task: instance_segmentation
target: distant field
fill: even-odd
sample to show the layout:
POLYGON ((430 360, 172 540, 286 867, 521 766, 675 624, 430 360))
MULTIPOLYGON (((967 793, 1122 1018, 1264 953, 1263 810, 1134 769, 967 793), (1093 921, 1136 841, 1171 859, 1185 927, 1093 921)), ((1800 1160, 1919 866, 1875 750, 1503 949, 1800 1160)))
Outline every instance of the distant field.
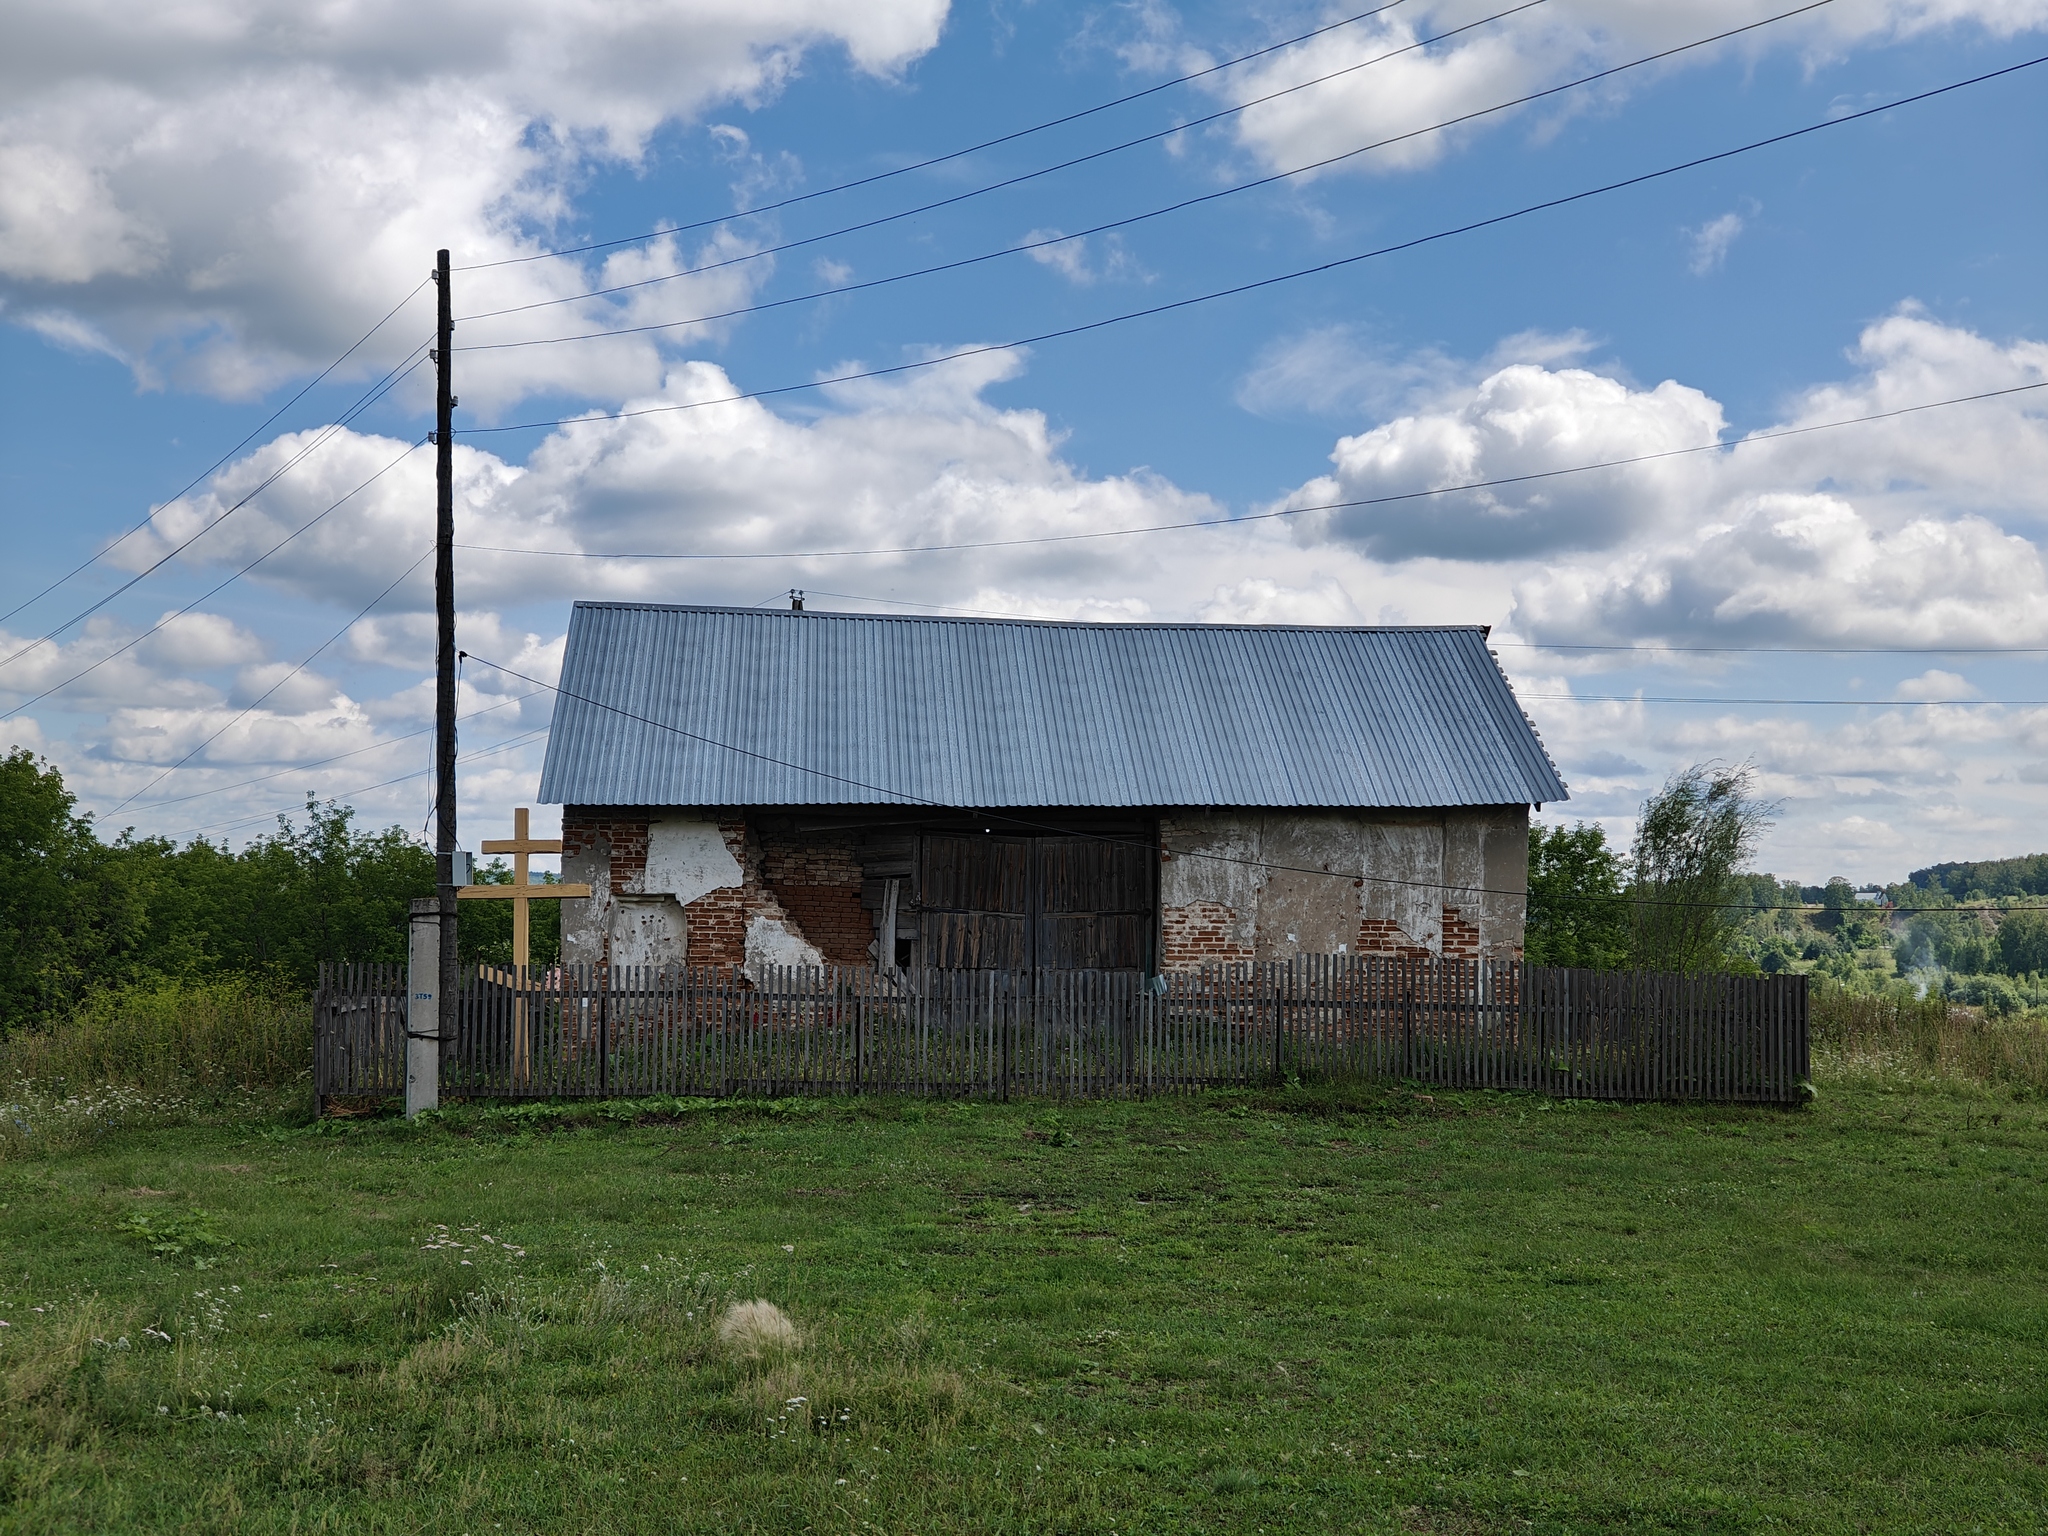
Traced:
POLYGON ((0 1531, 859 1532, 2041 1531, 2048 1494, 2048 1105, 1975 1093, 1829 1088, 1808 1112, 1568 1106, 1506 1095, 1249 1095, 1128 1105, 806 1105, 688 1110, 660 1123, 570 1126, 464 1111, 423 1130, 384 1120, 313 1129, 248 1124, 114 1132, 79 1150, 0 1163, 0 1531), (726 1301, 760 1296, 786 1307, 805 1336, 794 1357, 739 1362, 720 1349, 710 1324, 726 1301))

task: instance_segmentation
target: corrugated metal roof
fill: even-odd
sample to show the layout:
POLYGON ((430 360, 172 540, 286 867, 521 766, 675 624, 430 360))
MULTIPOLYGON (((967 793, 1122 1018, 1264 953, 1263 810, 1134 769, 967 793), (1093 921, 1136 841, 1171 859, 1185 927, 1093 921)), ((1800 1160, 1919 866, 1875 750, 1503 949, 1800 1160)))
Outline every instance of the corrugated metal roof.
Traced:
POLYGON ((579 602, 574 610, 540 790, 542 802, 596 805, 742 806, 905 803, 963 807, 1096 806, 1440 807, 1561 801, 1567 791, 1476 627, 1388 628, 1065 623, 579 602))

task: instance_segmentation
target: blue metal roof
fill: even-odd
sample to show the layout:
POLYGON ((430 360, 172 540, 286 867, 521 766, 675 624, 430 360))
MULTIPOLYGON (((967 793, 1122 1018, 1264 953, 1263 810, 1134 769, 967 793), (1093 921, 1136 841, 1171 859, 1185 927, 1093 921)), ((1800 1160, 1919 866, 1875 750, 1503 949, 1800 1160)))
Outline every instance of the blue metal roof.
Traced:
POLYGON ((680 806, 930 804, 954 807, 1439 807, 1556 802, 1568 792, 1476 627, 1388 628, 1070 623, 589 602, 575 605, 538 798, 554 804, 680 806))

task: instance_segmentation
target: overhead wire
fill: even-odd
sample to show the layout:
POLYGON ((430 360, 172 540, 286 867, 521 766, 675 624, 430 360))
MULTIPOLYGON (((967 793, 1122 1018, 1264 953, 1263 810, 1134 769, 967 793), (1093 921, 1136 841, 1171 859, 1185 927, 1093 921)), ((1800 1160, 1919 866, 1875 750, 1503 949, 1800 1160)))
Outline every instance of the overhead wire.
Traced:
POLYGON ((464 429, 464 435, 492 434, 624 420, 768 398, 926 370, 971 358, 1089 333, 1296 281, 1501 225, 1827 131, 1987 83, 2048 62, 2046 54, 1957 81, 1688 160, 1373 249, 1187 297, 1001 342, 964 347, 940 356, 869 369, 854 370, 802 382, 661 405, 464 429))
MULTIPOLYGON (((1371 152, 1529 104, 1805 13, 1833 0, 1812 0, 1811 4, 1699 40, 1674 47, 1547 88, 1353 148, 1313 162, 1091 226, 878 278, 846 283, 688 318, 558 336, 463 345, 457 351, 496 351, 629 336, 698 325, 876 289, 1034 252, 1117 230, 1318 171, 1371 152)), ((478 320, 572 301, 550 300, 473 317, 478 320)), ((664 277, 597 291, 591 297, 672 280, 664 277)), ((724 260, 672 276, 693 276, 733 262, 724 260)), ((764 255, 791 248, 782 245, 757 253, 764 255)))
POLYGON ((1407 0, 1391 0, 1386 4, 1350 15, 1275 43, 1107 101, 916 162, 746 208, 714 218, 673 225, 646 233, 453 267, 454 271, 474 271, 562 258, 654 240, 759 215, 925 170, 1122 106, 1297 45, 1398 8, 1407 0))
MULTIPOLYGON (((1262 97, 1162 130, 1062 161, 1049 166, 1015 175, 906 209, 875 217, 836 229, 705 263, 676 272, 588 290, 581 293, 550 298, 457 317, 457 324, 463 324, 554 307, 641 289, 708 273, 819 244, 825 241, 867 231, 955 205, 1107 157, 1125 150, 1170 137, 1278 98, 1432 45, 1531 8, 1545 0, 1523 0, 1509 9, 1329 73, 1285 88, 1262 97)), ((1295 175, 1389 144, 1454 125, 1468 118, 1459 118, 1447 123, 1434 125, 1334 157, 1329 160, 1226 190, 1217 197, 1295 175)), ((1772 17, 1686 47, 1698 47, 1782 18, 1772 17)), ((1486 110, 1497 111, 1571 87, 1567 85, 1486 110)), ((1088 230, 1042 242, 1038 245, 1057 244, 1097 231, 1088 230)), ((845 285, 825 292, 849 292, 876 285, 875 283, 845 285)), ((981 257, 929 269, 933 271, 943 271, 992 257, 981 257)), ((1033 246, 1014 246, 993 254, 1002 255, 1037 248, 1033 246)), ((1811 0, 1800 11, 1815 9, 1833 0, 1811 0)), ((1636 66, 1632 64, 1586 78, 1595 79, 1636 66)), ((1663 57, 1685 49, 1676 49, 1655 57, 1663 57)), ((1157 217, 1157 213, 1139 216, 1141 218, 1157 217)), ((1467 116, 1484 116, 1485 111, 1467 116)), ((572 336, 563 340, 585 339, 572 336)), ((1122 227, 1118 225, 1107 225, 1102 228, 1122 227)), ((1194 198, 1191 203, 1206 200, 1194 198)), ((673 324, 698 323, 682 321, 673 324)))
POLYGON ((1860 647, 1733 645, 1676 645, 1657 643, 1622 644, 1489 640, 1491 647, 1556 651, 1589 651, 1605 653, 1700 654, 1752 654, 1837 656, 1852 655, 2031 655, 2048 653, 2048 646, 1934 646, 1860 647))
POLYGON ((1846 698, 1795 698, 1773 697, 1548 694, 1518 693, 1519 698, 1542 701, 1585 703, 1627 703, 1683 705, 1808 706, 1847 706, 1892 709, 1958 706, 2027 708, 2048 707, 2048 699, 2005 699, 1965 698, 1921 700, 1890 700, 1846 698))
POLYGON ((117 815, 163 780, 184 767, 222 735, 253 713, 270 697, 295 677, 371 612, 436 551, 430 546, 343 625, 228 721, 108 812, 109 816, 117 815))
MULTIPOLYGON (((187 836, 197 832, 232 830, 287 814, 294 806, 229 818, 185 829, 173 836, 187 836)), ((466 761, 474 761, 518 749, 547 734, 545 727, 466 754, 466 761)), ((429 775, 434 771, 430 768, 420 768, 376 783, 345 792, 334 799, 351 800, 358 796, 429 775)))
MULTIPOLYGON (((142 808, 149 809, 178 804, 250 787, 295 773, 329 765, 405 743, 433 733, 435 727, 430 725, 327 757, 300 762, 254 777, 185 794, 146 802, 142 808)), ((538 695, 536 689, 457 716, 459 722, 490 714, 538 695)))
MULTIPOLYGON (((959 812, 1026 830, 1055 833, 1107 844, 1156 850, 1153 844, 1058 826, 999 808, 952 803, 804 765, 698 733, 512 669, 471 651, 471 658, 499 673, 605 712, 725 752, 849 788, 889 797, 889 802, 959 812)), ((1432 881, 1324 869, 1198 851, 1158 848, 1160 855, 1272 872, 1306 875, 1348 882, 1430 890, 1443 893, 1528 897, 1528 889, 1498 888, 1440 880, 1432 881)), ((1614 905, 1670 907, 1709 910, 1771 911, 1752 902, 1678 902, 1656 898, 1604 896, 1589 899, 1614 905)), ((1893 907, 1887 912, 1956 911, 1955 907, 1909 909, 1893 907)))
POLYGON ((423 436, 361 483, 243 566, 183 607, 164 616, 153 625, 87 666, 0 714, 0 721, 7 720, 96 671, 194 610, 244 575, 259 566, 396 467, 428 440, 423 436))
POLYGON ((95 564, 128 539, 148 528, 164 505, 173 504, 227 463, 278 420, 371 339, 432 281, 426 278, 332 362, 239 442, 138 523, 68 572, 0 616, 0 624, 5 622, 95 564))
MULTIPOLYGON (((1971 85, 1980 84, 2008 73, 2031 67, 2045 60, 2038 58, 2013 65, 2005 69, 1998 70, 1967 80, 1959 82, 1930 91, 1907 97, 1900 100, 1888 103, 1881 107, 1867 109, 1866 111, 1848 115, 1837 119, 1832 119, 1826 123, 1818 124, 1766 139, 1715 155, 1704 157, 1700 159, 1686 162, 1682 165, 1676 166, 1625 181, 1611 184, 1607 186, 1576 194, 1566 198, 1557 199, 1541 204, 1533 205, 1529 208, 1520 210, 1510 214, 1500 216, 1496 218, 1483 221, 1477 224, 1465 226, 1456 231, 1448 231, 1438 235, 1423 237, 1427 240, 1444 238, 1450 234, 1467 232, 1472 229, 1483 228, 1490 224, 1501 222, 1509 218, 1521 217, 1529 213, 1552 207, 1558 206, 1563 203, 1571 202, 1610 191, 1618 190, 1624 187, 1638 184, 1643 181, 1651 180, 1657 177, 1673 174, 1678 171, 1689 169, 1737 154, 1749 152, 1751 150, 1768 146, 1768 145, 1783 142, 1788 139, 1796 138, 1806 134, 1816 132, 1821 128, 1835 126, 1843 122, 1855 121, 1859 118, 1883 111, 1893 110, 1900 106, 1907 105, 1956 90, 1971 85)), ((1352 262, 1365 259, 1370 255, 1387 254, 1386 250, 1343 259, 1337 262, 1327 263, 1314 268, 1305 269, 1301 272, 1286 274, 1280 277, 1263 280, 1257 283, 1244 285, 1233 289, 1223 290, 1216 294, 1200 296, 1194 299, 1179 301, 1172 304, 1157 306, 1147 310, 1135 312, 1131 315, 1114 317, 1109 320, 1096 322, 1087 326, 1070 328, 1064 331, 1051 333, 1042 337, 1030 338, 1023 342, 1009 343, 1003 345, 1007 346, 1026 345, 1033 341, 1053 339, 1053 336, 1074 334, 1078 331, 1093 330, 1107 324, 1117 323, 1122 320, 1137 318, 1150 314, 1155 314, 1165 311, 1180 308, 1192 303, 1203 302, 1210 298, 1222 297, 1232 293, 1242 292, 1252 288, 1267 286, 1275 282, 1286 281, 1295 277, 1308 275, 1315 272, 1328 270, 1332 267, 1346 265, 1352 262)), ((1731 448, 1743 445, 1748 442, 1765 440, 1769 437, 1778 436, 1793 435, 1798 432, 1806 431, 1823 430, 1833 426, 1855 424, 1855 421, 1847 422, 1822 424, 1813 427, 1790 429, 1786 432, 1761 435, 1755 438, 1741 440, 1735 443, 1703 445, 1699 448, 1682 450, 1675 450, 1662 454, 1639 456, 1633 459, 1614 461, 1610 461, 1610 464, 1589 466, 1582 466, 1581 469, 1592 468, 1609 467, 1613 464, 1639 462, 1651 458, 1671 456, 1669 454, 1675 452, 1679 453, 1686 452, 1711 451, 1722 448, 1731 448)), ((1876 701, 1858 700, 1741 700, 1709 700, 1675 699, 1664 700, 1660 699, 1642 699, 1641 702, 1684 702, 1729 703, 1741 703, 1745 702, 1766 703, 1782 702, 1787 703, 1841 703, 1868 704, 1876 701)), ((1513 477, 1509 480, 1482 483, 1469 487, 1453 487, 1418 493, 1410 493, 1414 495, 1426 495, 1447 494, 1460 489, 1476 489, 1488 484, 1492 485, 1511 483, 1515 481, 1526 479, 1542 478, 1548 474, 1570 473, 1579 471, 1575 470, 1567 470, 1544 472, 1538 475, 1513 477)), ((1893 701, 1921 705, 1954 704, 1979 704, 1999 702, 2022 703, 2031 706, 2042 701, 1988 701, 1971 699, 1973 700, 1938 700, 1916 701, 1893 701)), ((526 427, 562 425, 581 420, 592 420, 619 419, 616 417, 582 417, 578 418, 568 418, 563 421, 547 423, 533 423, 521 424, 514 426, 481 430, 493 430, 497 431, 514 430, 520 430, 526 427)), ((1227 526, 1229 522, 1243 521, 1246 519, 1231 519, 1221 523, 1212 522, 1188 525, 1163 525, 1158 529, 1145 529, 1112 531, 1107 534, 1093 536, 1116 536, 1122 532, 1165 531, 1166 527, 1177 526, 1227 526)), ((1930 405, 1918 407, 1909 407, 1899 411, 1882 413, 1878 415, 1866 418, 1857 418, 1856 421, 1883 419, 1888 416, 1905 414, 1909 411, 1920 409, 1930 409, 1938 405, 1953 403, 1961 403, 1961 400, 1956 402, 1937 402, 1930 405)), ((1337 503, 1331 504, 1331 508, 1355 505, 1368 505, 1384 500, 1398 500, 1411 499, 1405 496, 1404 497, 1372 498, 1362 502, 1348 503, 1337 503)), ((2023 390, 2042 387, 2038 385, 2032 386, 2021 386, 2017 389, 2013 390, 1988 392, 1984 395, 1968 397, 1962 397, 1963 400, 1985 398, 1993 394, 2019 393, 2023 390)), ((31 704, 38 701, 42 698, 47 697, 50 692, 54 692, 58 688, 66 686, 71 682, 76 681, 78 677, 86 674, 80 673, 44 693, 27 702, 31 704)), ((275 553, 276 548, 282 548, 281 543, 249 566, 243 568, 242 572, 237 572, 236 575, 246 574, 249 569, 253 569, 256 564, 260 564, 262 559, 268 558, 269 553, 275 553)), ((850 376, 853 377, 872 377, 879 373, 890 373, 906 371, 901 367, 889 369, 877 370, 872 373, 850 376)), ((837 382, 846 382, 845 378, 837 380, 820 380, 808 385, 798 386, 791 386, 791 388, 804 388, 819 387, 819 385, 837 382)), ((1281 513, 1263 515, 1294 515, 1304 511, 1319 510, 1315 508, 1294 508, 1288 509, 1281 513)), ((907 553, 918 552, 914 550, 905 550, 901 551, 876 551, 870 552, 860 551, 838 552, 820 552, 824 553, 907 553)), ((706 404, 721 403, 716 401, 707 401, 703 402, 694 402, 690 405, 655 409, 684 409, 693 408, 697 404, 706 404)), ((1056 542, 1060 536, 1055 536, 1054 538, 1045 540, 1009 541, 992 541, 992 543, 1035 542, 1056 542)), ((152 634, 164 626, 161 622, 156 628, 130 642, 130 646, 147 637, 147 634, 152 634)), ((1931 653, 1956 651, 1962 648, 1925 648, 1931 653)), ((962 355, 973 355, 970 353, 964 354, 954 354, 952 358, 933 360, 933 364, 927 364, 924 366, 931 366, 940 361, 951 361, 962 355)), ((1386 248, 1388 250, 1412 248, 1413 244, 1425 243, 1421 241, 1416 241, 1401 246, 1386 248)), ((325 377, 327 372, 331 372, 334 366, 338 366, 349 354, 345 353, 342 359, 337 359, 336 364, 330 366, 320 377, 325 377)), ((651 414, 645 410, 635 412, 626 412, 618 413, 618 418, 628 415, 651 414)), ((280 408, 279 414, 298 399, 303 397, 305 391, 301 390, 300 395, 293 397, 293 402, 287 402, 286 406, 280 408)), ((101 665, 106 661, 113 659, 113 655, 118 655, 122 652, 118 651, 107 657, 102 658, 100 662, 94 663, 94 667, 101 665)), ((665 558, 661 556, 621 556, 613 558, 665 558)), ((341 499, 345 501, 367 486, 369 482, 365 482, 365 486, 359 486, 356 491, 349 492, 349 497, 341 499)), ((571 552, 556 552, 582 556, 590 552, 573 551, 571 552)), ((24 708, 28 705, 22 705, 15 710, 9 712, 9 716, 0 716, 0 718, 7 718, 14 713, 18 713, 20 708, 24 708)), ((735 396, 734 399, 757 398, 758 394, 753 395, 735 396)), ((1702 41, 1718 41, 1722 37, 1730 34, 1722 34, 1713 39, 1707 39, 1702 41)), ((409 302, 411 297, 417 294, 417 288, 412 295, 408 295, 407 301, 402 301, 399 307, 403 308, 403 302, 409 302)), ((1697 648, 1701 649, 1758 649, 1756 648, 1697 648)), ((990 547, 988 544, 979 546, 941 546, 944 547, 990 547)), ((216 523, 209 524, 207 529, 202 529, 201 534, 218 524, 216 519, 216 523)), ((1589 696, 1572 696, 1587 701, 1592 701, 1589 696)), ((1670 52, 1682 51, 1683 50, 1668 50, 1666 54, 1652 57, 1665 57, 1670 52)), ((124 807, 137 797, 132 795, 129 801, 123 801, 124 807)), ((417 442, 408 450, 408 454, 419 446, 417 442)), ((982 348, 977 351, 999 350, 999 348, 982 348)), ((147 526, 147 521, 135 530, 131 530, 131 533, 147 526)), ((467 548, 486 548, 486 546, 463 546, 467 548)), ((780 393, 785 391, 765 391, 760 393, 780 393)), ((299 536, 295 533, 283 542, 289 542, 291 538, 299 536)), ((392 465, 387 465, 386 470, 394 466, 398 461, 394 460, 392 465)), ((1625 701, 1636 702, 1637 698, 1631 697, 1625 701)), ((538 551, 523 551, 512 551, 522 553, 529 553, 538 551)), ((1813 6, 1800 8, 1805 10, 1816 8, 1813 6)), ((756 558, 771 558, 774 556, 757 556, 756 558)), ((1787 15, 1796 15, 1800 12, 1788 12, 1787 15)), ((1688 47, 1702 46, 1700 44, 1689 44, 1688 47)), ((874 601, 893 601, 886 599, 874 599, 874 601)), ((215 587, 212 592, 219 592, 220 587, 215 587)), ((1080 535, 1078 536, 1064 536, 1067 537, 1085 537, 1089 535, 1080 535)), ((1636 67, 1633 65, 1617 67, 1619 68, 1636 67)), ((1077 235, 1064 238, 1079 238, 1081 235, 1077 235)), ((302 527, 298 532, 303 533, 306 529, 302 527)), ((1818 3, 1826 3, 1826 0, 1818 0, 1818 3)), ((678 324, 684 324, 692 322, 674 322, 678 324)), ((122 651, 126 650, 129 646, 123 646, 122 651)), ((820 594, 824 595, 844 595, 842 594, 820 594)), ((189 607, 180 613, 190 611, 189 607)), ((229 577, 230 582, 237 577, 229 577)), ((181 615, 171 615, 172 619, 181 615)), ((87 673, 94 668, 86 668, 87 673)), ((1638 64, 1649 61, 1636 61, 1638 64)), ((1499 107, 1487 110, 1500 110, 1499 107)), ((349 351, 353 352, 356 349, 352 347, 349 351)), ((1585 82, 1574 82, 1574 84, 1581 84, 1585 82)), ((1435 131, 1434 129, 1417 131, 1435 131)), ((1299 174, 1299 172, 1294 172, 1286 174, 1299 174)), ((246 503, 237 503, 238 507, 246 503)), ((330 507, 328 511, 332 511, 335 507, 330 507)), ((338 506, 342 503, 337 502, 334 506, 338 506)), ((236 508, 229 508, 231 513, 236 508)), ((312 656, 306 660, 310 663, 312 656)), ((160 804, 171 802, 154 802, 160 804)), ((380 475, 386 471, 378 471, 380 475)), ((224 586, 228 583, 224 582, 220 585, 224 586)), ((251 439, 257 434, 252 433, 251 439)), ((54 587, 45 590, 55 590, 54 587)), ((167 618, 163 623, 169 623, 167 618)), ((145 786, 145 791, 151 786, 145 786)), ((1079 233, 1086 234, 1087 230, 1079 233)), ((326 512, 319 515, 324 517, 326 512)), ((1600 78, 1596 76, 1588 79, 1600 78)), ((272 420, 277 419, 274 414, 272 420)), ((372 476, 373 480, 379 476, 372 476)), ((130 535, 123 535, 124 539, 130 535)), ((301 663, 302 667, 308 663, 301 663)), ((309 390, 312 385, 306 386, 309 390)), ((68 622, 77 622, 75 619, 68 622)), ((1735 30, 1748 30, 1744 28, 1735 30)), ((1503 642, 1511 644, 1516 642, 1503 642)), ((416 361, 412 366, 417 366, 416 361)), ((405 371, 410 372, 410 367, 405 371)), ((206 595, 211 597, 211 592, 206 595)), ((310 523, 305 527, 311 527, 310 523)), ((1590 649, 1594 647, 1582 647, 1590 649)), ((383 322, 379 321, 380 327, 383 322)), ((299 462, 294 459, 293 463, 299 462)), ((1774 20, 1782 18, 1771 18, 1774 20)), ((1760 25, 1764 23, 1751 24, 1760 25)), ((1602 73, 1613 73, 1610 71, 1602 73)), ((258 432, 263 429, 259 427, 258 432)), ((866 599, 854 599, 858 600, 868 600, 866 599)), ((314 521, 318 521, 317 516, 314 521)), ((57 585, 61 585, 61 580, 57 585)), ((516 676, 520 674, 510 674, 516 676)), ((368 340, 367 336, 363 339, 368 340)), ((286 468, 291 467, 287 464, 286 468)), ((1569 87, 1560 87, 1560 89, 1569 87)), ((223 514, 224 517, 229 514, 223 514)), ((411 777, 416 775, 407 775, 411 777)), ((318 379, 313 382, 317 383, 318 379)), ((394 314, 398 311, 394 310, 394 314)), ((266 485, 270 482, 266 481, 266 485)), ((263 488, 259 487, 259 491, 263 488)), ((132 581, 129 585, 133 585, 132 581)), ((125 586, 122 590, 126 590, 125 586)), ((15 611, 19 611, 18 607, 15 611)), ((321 649, 325 649, 324 645, 321 649)), ((501 668, 498 670, 506 670, 501 668)))
POLYGON ((1931 410, 2030 393, 2048 388, 2047 380, 1824 422, 1758 432, 1741 438, 1425 489, 1291 507, 1223 518, 1197 519, 1113 529, 934 544, 798 551, 678 552, 611 552, 462 544, 455 547, 475 552, 585 559, 711 562, 875 557, 958 552, 1089 541, 1179 531, 1228 528, 1321 512, 1387 505, 1504 487, 1699 454, 1730 453, 1745 446, 1887 420, 1931 410))
POLYGON ((246 507, 278 480, 331 441, 421 364, 418 346, 402 368, 396 368, 288 460, 265 476, 257 485, 229 507, 118 587, 0 660, 3 668, 43 645, 54 641, 60 633, 103 609, 246 507))

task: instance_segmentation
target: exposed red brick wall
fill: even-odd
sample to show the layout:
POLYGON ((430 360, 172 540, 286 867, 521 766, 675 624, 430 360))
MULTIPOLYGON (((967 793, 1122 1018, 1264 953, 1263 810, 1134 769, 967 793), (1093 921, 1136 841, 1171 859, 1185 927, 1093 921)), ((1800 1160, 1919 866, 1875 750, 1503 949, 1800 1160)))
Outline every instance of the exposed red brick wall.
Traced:
POLYGON ((1475 960, 1481 958, 1481 935, 1477 926, 1464 920, 1459 909, 1447 906, 1442 909, 1442 956, 1448 959, 1475 960))
POLYGON ((1389 919, 1361 918, 1356 950, 1360 954, 1424 956, 1430 953, 1425 946, 1415 944, 1396 923, 1389 919))
POLYGON ((851 832, 761 834, 758 870, 762 881, 771 887, 798 886, 829 886, 859 888, 863 872, 856 856, 856 839, 851 832))
POLYGON ((859 886, 850 889, 838 886, 784 886, 773 890, 795 928, 823 953, 828 963, 851 966, 865 966, 873 964, 872 946, 875 936, 874 916, 861 906, 859 886))
POLYGON ((688 966, 694 967, 735 967, 743 962, 748 911, 741 888, 727 887, 708 893, 684 906, 688 966))
POLYGON ((759 877, 790 923, 833 964, 860 966, 871 964, 875 925, 873 915, 861 907, 862 871, 856 855, 856 835, 850 832, 760 835, 759 877))
POLYGON ((1232 909, 1218 902, 1201 901, 1185 905, 1168 907, 1162 912, 1162 970, 1192 969, 1210 963, 1252 960, 1251 947, 1233 940, 1229 931, 1236 916, 1232 909))
POLYGON ((562 828, 563 854, 567 856, 595 851, 607 840, 610 848, 611 890, 637 888, 646 866, 649 820, 646 814, 571 806, 564 808, 562 828))
POLYGON ((742 886, 716 889, 684 905, 688 965, 692 967, 736 967, 744 962, 746 927, 761 894, 758 879, 758 849, 752 845, 743 819, 719 818, 716 822, 721 838, 742 870, 742 886))
MULTIPOLYGON (((1432 953, 1426 946, 1418 945, 1392 921, 1387 919, 1361 919, 1357 949, 1361 954, 1391 954, 1421 957, 1432 953)), ((1464 920, 1458 908, 1442 907, 1441 912, 1441 955, 1446 958, 1476 959, 1481 957, 1480 934, 1476 926, 1464 920)))
POLYGON ((764 839, 741 818, 727 816, 716 821, 725 844, 742 870, 742 885, 709 892, 684 907, 689 963, 693 966, 738 966, 744 962, 747 927, 756 915, 773 919, 814 945, 830 963, 857 965, 869 964, 874 921, 860 906, 861 873, 850 834, 773 835, 764 839))

